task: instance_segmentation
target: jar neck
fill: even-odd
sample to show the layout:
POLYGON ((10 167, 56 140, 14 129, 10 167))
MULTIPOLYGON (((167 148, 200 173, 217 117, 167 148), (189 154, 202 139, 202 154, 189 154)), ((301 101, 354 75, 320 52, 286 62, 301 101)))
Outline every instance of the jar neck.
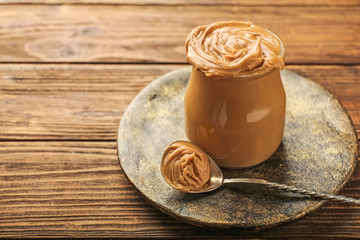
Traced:
POLYGON ((246 75, 239 77, 228 78, 220 79, 215 80, 210 77, 207 77, 202 71, 198 70, 196 70, 193 66, 192 68, 192 78, 199 78, 203 79, 207 81, 213 81, 217 82, 226 81, 226 82, 229 81, 234 82, 232 81, 241 82, 254 81, 258 80, 265 79, 274 75, 279 75, 280 73, 280 69, 278 68, 274 68, 269 71, 264 72, 260 74, 246 75))

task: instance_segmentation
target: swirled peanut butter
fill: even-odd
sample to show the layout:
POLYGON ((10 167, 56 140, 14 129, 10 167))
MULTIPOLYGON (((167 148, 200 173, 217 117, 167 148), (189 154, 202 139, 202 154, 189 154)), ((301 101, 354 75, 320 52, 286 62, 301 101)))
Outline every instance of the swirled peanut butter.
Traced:
POLYGON ((202 189, 207 186, 210 178, 210 171, 209 160, 207 154, 200 149, 185 142, 174 142, 167 147, 164 152, 164 156, 162 164, 162 172, 165 179, 175 188, 186 192, 189 191, 194 191, 202 189))
POLYGON ((250 22, 227 21, 229 22, 216 22, 212 24, 194 28, 188 36, 186 43, 187 59, 196 69, 201 71, 208 77, 215 79, 231 78, 251 75, 254 76, 266 73, 277 68, 281 69, 284 67, 282 42, 269 31, 250 22))

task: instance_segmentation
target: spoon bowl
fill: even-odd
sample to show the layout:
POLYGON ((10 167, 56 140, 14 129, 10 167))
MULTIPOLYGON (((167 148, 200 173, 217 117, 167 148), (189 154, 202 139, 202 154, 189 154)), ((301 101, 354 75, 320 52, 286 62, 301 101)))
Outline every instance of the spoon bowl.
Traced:
POLYGON ((169 144, 163 153, 161 161, 161 172, 163 177, 168 184, 174 188, 181 191, 188 193, 204 193, 213 191, 225 185, 234 184, 249 185, 256 186, 254 185, 260 186, 291 192, 298 193, 316 198, 328 200, 338 201, 351 203, 360 204, 360 200, 348 197, 326 193, 319 192, 299 187, 278 183, 268 181, 263 179, 249 178, 224 178, 223 174, 221 169, 211 157, 204 151, 195 145, 187 141, 183 140, 178 140, 169 144), (172 182, 167 178, 164 169, 165 160, 168 153, 167 149, 172 145, 177 143, 186 145, 190 150, 193 149, 193 152, 200 151, 207 156, 207 158, 210 170, 210 177, 206 185, 199 189, 191 189, 183 190, 185 189, 180 189, 172 182))

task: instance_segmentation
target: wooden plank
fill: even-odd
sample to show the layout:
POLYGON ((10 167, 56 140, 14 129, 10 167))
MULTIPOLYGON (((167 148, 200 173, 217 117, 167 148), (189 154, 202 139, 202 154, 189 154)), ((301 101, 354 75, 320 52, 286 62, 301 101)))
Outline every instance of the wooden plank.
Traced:
POLYGON ((360 7, 355 6, 349 7, 316 6, 312 7, 284 6, 186 6, 135 6, 118 5, 111 6, 93 5, 3 5, 0 8, 0 62, 52 62, 141 63, 151 62, 164 63, 186 63, 184 44, 187 34, 196 26, 218 21, 233 19, 238 20, 249 20, 269 28, 279 35, 286 44, 286 63, 291 64, 360 64, 360 34, 358 30, 360 26, 360 7))
POLYGON ((214 0, 197 0, 193 1, 189 0, 174 0, 170 1, 166 0, 29 0, 0 0, 0 4, 111 4, 120 5, 124 4, 135 5, 197 5, 231 5, 254 6, 283 6, 281 5, 290 6, 317 6, 321 5, 330 6, 359 6, 360 4, 358 0, 348 0, 344 1, 332 0, 320 0, 316 1, 310 0, 296 0, 292 1, 284 0, 277 0, 269 2, 268 0, 255 0, 251 1, 243 0, 224 0, 220 1, 214 0))
MULTIPOLYGON (((115 140, 118 126, 122 115, 128 105, 138 92, 153 80, 166 73, 185 66, 183 65, 114 65, 110 64, 100 65, 74 64, 70 65, 64 64, 0 64, 0 140, 24 140, 28 139, 47 140, 115 140)), ((295 66, 287 66, 287 68, 318 82, 338 97, 351 116, 359 134, 360 130, 360 66, 295 66)))
MULTIPOLYGON (((176 220, 159 211, 143 200, 139 193, 132 187, 121 170, 116 155, 116 141, 102 142, 37 142, 0 142, 0 222, 1 236, 6 238, 31 237, 80 237, 84 238, 101 237, 122 237, 141 238, 148 237, 167 238, 188 238, 203 237, 207 239, 227 239, 255 237, 259 238, 322 237, 327 238, 336 237, 343 238, 358 237, 360 233, 360 208, 354 205, 334 202, 325 204, 322 208, 295 222, 258 232, 250 232, 238 229, 219 230, 198 228, 176 220)), ((358 167, 348 183, 341 193, 348 196, 360 198, 360 168, 358 167)))
POLYGON ((116 138, 117 130, 120 119, 127 106, 140 90, 157 77, 179 67, 175 66, 108 65, 0 65, 0 72, 0 93, 2 100, 0 111, 0 139, 57 139, 84 140, 91 139, 112 140, 116 138))

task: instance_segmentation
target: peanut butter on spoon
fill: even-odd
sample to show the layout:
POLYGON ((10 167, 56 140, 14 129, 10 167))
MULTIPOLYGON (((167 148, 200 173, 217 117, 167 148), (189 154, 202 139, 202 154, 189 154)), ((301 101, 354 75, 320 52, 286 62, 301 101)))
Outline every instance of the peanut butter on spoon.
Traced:
POLYGON ((192 191, 197 191, 205 188, 209 181, 210 177, 210 169, 209 162, 207 154, 197 147, 190 144, 190 143, 183 141, 178 141, 170 144, 166 149, 163 155, 162 166, 162 173, 165 179, 170 182, 173 187, 179 190, 187 192, 192 191))

